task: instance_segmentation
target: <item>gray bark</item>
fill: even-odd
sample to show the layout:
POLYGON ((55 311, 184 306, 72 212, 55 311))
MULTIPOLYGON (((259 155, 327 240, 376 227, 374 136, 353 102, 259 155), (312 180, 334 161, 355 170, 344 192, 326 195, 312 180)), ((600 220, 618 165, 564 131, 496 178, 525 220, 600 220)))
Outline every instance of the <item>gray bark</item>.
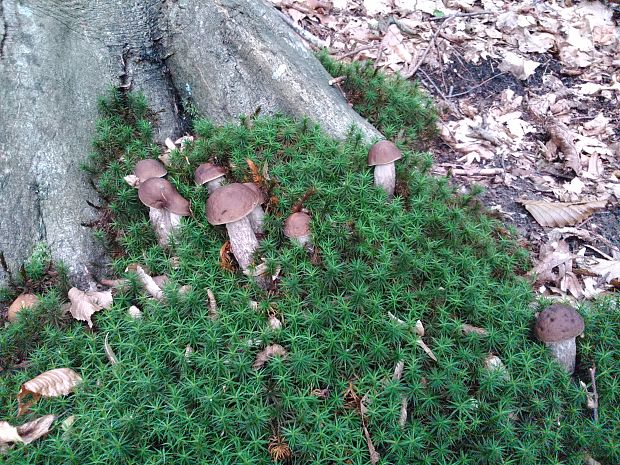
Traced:
MULTIPOLYGON (((262 113, 282 112, 299 117, 306 115, 321 124, 329 134, 342 138, 352 123, 358 124, 369 138, 379 134, 350 109, 340 94, 328 85, 329 76, 271 6, 256 0, 139 0, 113 1, 0 0, 0 201, 0 246, 11 269, 15 270, 27 258, 36 242, 45 241, 50 245, 53 257, 68 266, 74 281, 88 281, 105 267, 105 255, 92 240, 90 230, 80 224, 94 219, 96 213, 85 201, 97 202, 97 197, 79 166, 89 152, 97 116, 96 101, 110 84, 144 92, 157 118, 155 129, 157 141, 180 136, 186 128, 182 110, 183 99, 189 98, 201 113, 221 123, 261 109, 262 113)), ((0 283, 7 276, 0 269, 0 283)))

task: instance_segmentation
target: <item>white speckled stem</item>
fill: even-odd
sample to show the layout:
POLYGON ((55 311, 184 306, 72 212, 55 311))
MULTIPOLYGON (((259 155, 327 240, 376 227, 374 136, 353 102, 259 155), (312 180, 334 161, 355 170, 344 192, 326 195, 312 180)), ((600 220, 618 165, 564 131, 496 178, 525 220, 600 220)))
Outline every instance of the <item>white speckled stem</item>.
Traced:
POLYGON ((383 165, 376 165, 374 168, 374 175, 375 185, 380 187, 384 189, 387 194, 389 199, 393 198, 394 194, 395 184, 396 178, 395 167, 395 163, 390 163, 383 165))
POLYGON ((252 229, 255 234, 262 234, 263 232, 264 212, 261 206, 259 204, 248 216, 252 229))
POLYGON ((169 238, 180 225, 181 217, 164 209, 159 209, 151 207, 149 213, 149 217, 154 230, 157 237, 158 243, 161 247, 167 248, 169 244, 169 238))
POLYGON ((567 340, 555 342, 548 342, 546 345, 550 353, 570 375, 575 371, 576 357, 576 344, 575 337, 567 340))
POLYGON ((246 271, 253 262, 253 256, 259 245, 258 241, 252 229, 248 218, 244 217, 238 221, 226 224, 231 246, 231 250, 240 266, 243 271, 246 271))
POLYGON ((225 178, 222 176, 220 177, 215 179, 211 181, 207 182, 207 189, 209 194, 210 194, 221 186, 225 178))

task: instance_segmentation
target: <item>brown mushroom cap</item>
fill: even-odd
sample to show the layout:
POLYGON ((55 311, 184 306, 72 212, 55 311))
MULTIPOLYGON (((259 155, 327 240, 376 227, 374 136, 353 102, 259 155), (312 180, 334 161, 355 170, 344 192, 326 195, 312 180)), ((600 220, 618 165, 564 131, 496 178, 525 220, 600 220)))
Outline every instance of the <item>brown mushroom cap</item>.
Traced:
POLYGON ((284 233, 286 237, 292 238, 296 238, 305 236, 310 233, 310 225, 311 217, 307 214, 302 212, 298 212, 293 214, 288 217, 284 224, 284 233))
POLYGON ((195 173, 195 181, 197 185, 202 185, 213 180, 225 175, 226 173, 225 169, 219 166, 215 165, 211 163, 203 163, 196 168, 195 173))
POLYGON ((368 165, 371 166, 388 164, 393 162, 402 158, 402 154, 395 144, 387 140, 382 140, 372 145, 369 151, 368 158, 368 165))
POLYGON ((190 216, 189 202, 179 194, 169 181, 161 178, 151 178, 141 183, 138 191, 138 195, 143 204, 150 207, 160 209, 165 209, 172 213, 182 216, 190 216))
POLYGON ((553 304, 541 312, 536 320, 535 331, 537 338, 542 342, 557 342, 573 338, 578 336, 584 331, 585 325, 582 318, 573 307, 561 304, 553 304))
POLYGON ((136 165, 134 171, 134 175, 139 178, 140 182, 143 182, 149 179, 154 177, 159 178, 165 176, 167 172, 163 164, 158 161, 154 159, 145 159, 139 161, 136 165))
POLYGON ((207 219, 211 225, 218 225, 230 223, 237 221, 248 215, 259 203, 260 199, 254 191, 245 185, 240 183, 234 183, 219 188, 210 195, 207 201, 207 219))
POLYGON ((32 294, 23 294, 18 296, 15 300, 10 306, 8 310, 7 319, 11 322, 16 321, 17 317, 17 313, 24 308, 28 308, 33 306, 37 304, 39 300, 38 297, 32 294))
POLYGON ((263 204, 265 201, 265 197, 262 191, 259 186, 258 186, 254 183, 243 183, 243 185, 251 189, 259 198, 260 199, 259 204, 263 204))

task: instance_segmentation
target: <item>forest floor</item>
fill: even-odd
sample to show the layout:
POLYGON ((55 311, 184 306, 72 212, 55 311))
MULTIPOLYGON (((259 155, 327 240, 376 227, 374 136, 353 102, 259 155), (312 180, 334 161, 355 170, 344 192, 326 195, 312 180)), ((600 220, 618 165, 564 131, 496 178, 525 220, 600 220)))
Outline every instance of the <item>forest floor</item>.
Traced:
POLYGON ((315 49, 325 47, 333 58, 346 61, 371 60, 377 69, 416 80, 431 94, 440 111, 439 134, 430 149, 435 161, 433 173, 447 176, 465 192, 475 183, 486 188, 481 199, 505 221, 517 228, 535 260, 534 270, 541 295, 579 300, 592 298, 620 286, 620 115, 617 110, 620 103, 620 8, 607 2, 542 2, 487 0, 434 1, 370 0, 324 2, 315 0, 271 0, 289 19, 289 24, 315 49))

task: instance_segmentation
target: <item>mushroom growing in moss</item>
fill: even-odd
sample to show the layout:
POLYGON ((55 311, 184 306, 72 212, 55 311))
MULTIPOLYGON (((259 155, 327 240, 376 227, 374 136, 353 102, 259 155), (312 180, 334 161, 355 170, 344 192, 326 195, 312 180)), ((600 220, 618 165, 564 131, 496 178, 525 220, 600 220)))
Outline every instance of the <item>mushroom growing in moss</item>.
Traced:
POLYGON ((207 184, 207 189, 210 195, 215 190, 220 187, 224 180, 224 176, 226 173, 225 169, 211 163, 203 163, 196 168, 195 175, 195 181, 197 185, 207 184))
POLYGON ((144 182, 149 179, 157 177, 158 178, 164 177, 167 173, 166 169, 162 163, 154 159, 146 159, 138 161, 134 169, 134 175, 138 178, 140 183, 144 182))
POLYGON ((258 204, 258 200, 254 191, 243 184, 233 183, 216 189, 208 198, 206 212, 209 223, 213 225, 226 225, 232 252, 243 271, 247 271, 252 263, 254 253, 258 248, 259 244, 248 217, 258 204))
POLYGON ((535 329, 536 336, 540 341, 545 343, 551 354, 564 368, 570 375, 574 372, 576 361, 576 337, 580 335, 584 330, 585 326, 584 321, 574 308, 563 304, 553 304, 541 312, 536 320, 535 329))
POLYGON ((395 161, 402 158, 402 154, 395 144, 386 140, 381 140, 373 145, 369 150, 368 159, 368 166, 374 166, 374 175, 375 185, 381 187, 387 194, 391 200, 394 194, 396 178, 395 161))
POLYGON ((310 232, 310 225, 311 217, 307 214, 303 212, 297 212, 288 217, 284 224, 284 235, 293 241, 298 243, 311 252, 312 248, 310 232))
POLYGON ((265 202, 265 197, 262 191, 258 185, 254 183, 244 183, 245 186, 249 188, 254 192, 257 197, 258 204, 256 206, 248 216, 250 223, 255 234, 263 234, 264 211, 261 205, 265 202))
POLYGON ((150 208, 149 213, 149 217, 157 236, 159 245, 163 247, 167 247, 170 236, 173 232, 180 224, 181 216, 190 216, 189 202, 180 195, 168 180, 160 178, 151 178, 140 184, 138 195, 142 203, 150 208))

